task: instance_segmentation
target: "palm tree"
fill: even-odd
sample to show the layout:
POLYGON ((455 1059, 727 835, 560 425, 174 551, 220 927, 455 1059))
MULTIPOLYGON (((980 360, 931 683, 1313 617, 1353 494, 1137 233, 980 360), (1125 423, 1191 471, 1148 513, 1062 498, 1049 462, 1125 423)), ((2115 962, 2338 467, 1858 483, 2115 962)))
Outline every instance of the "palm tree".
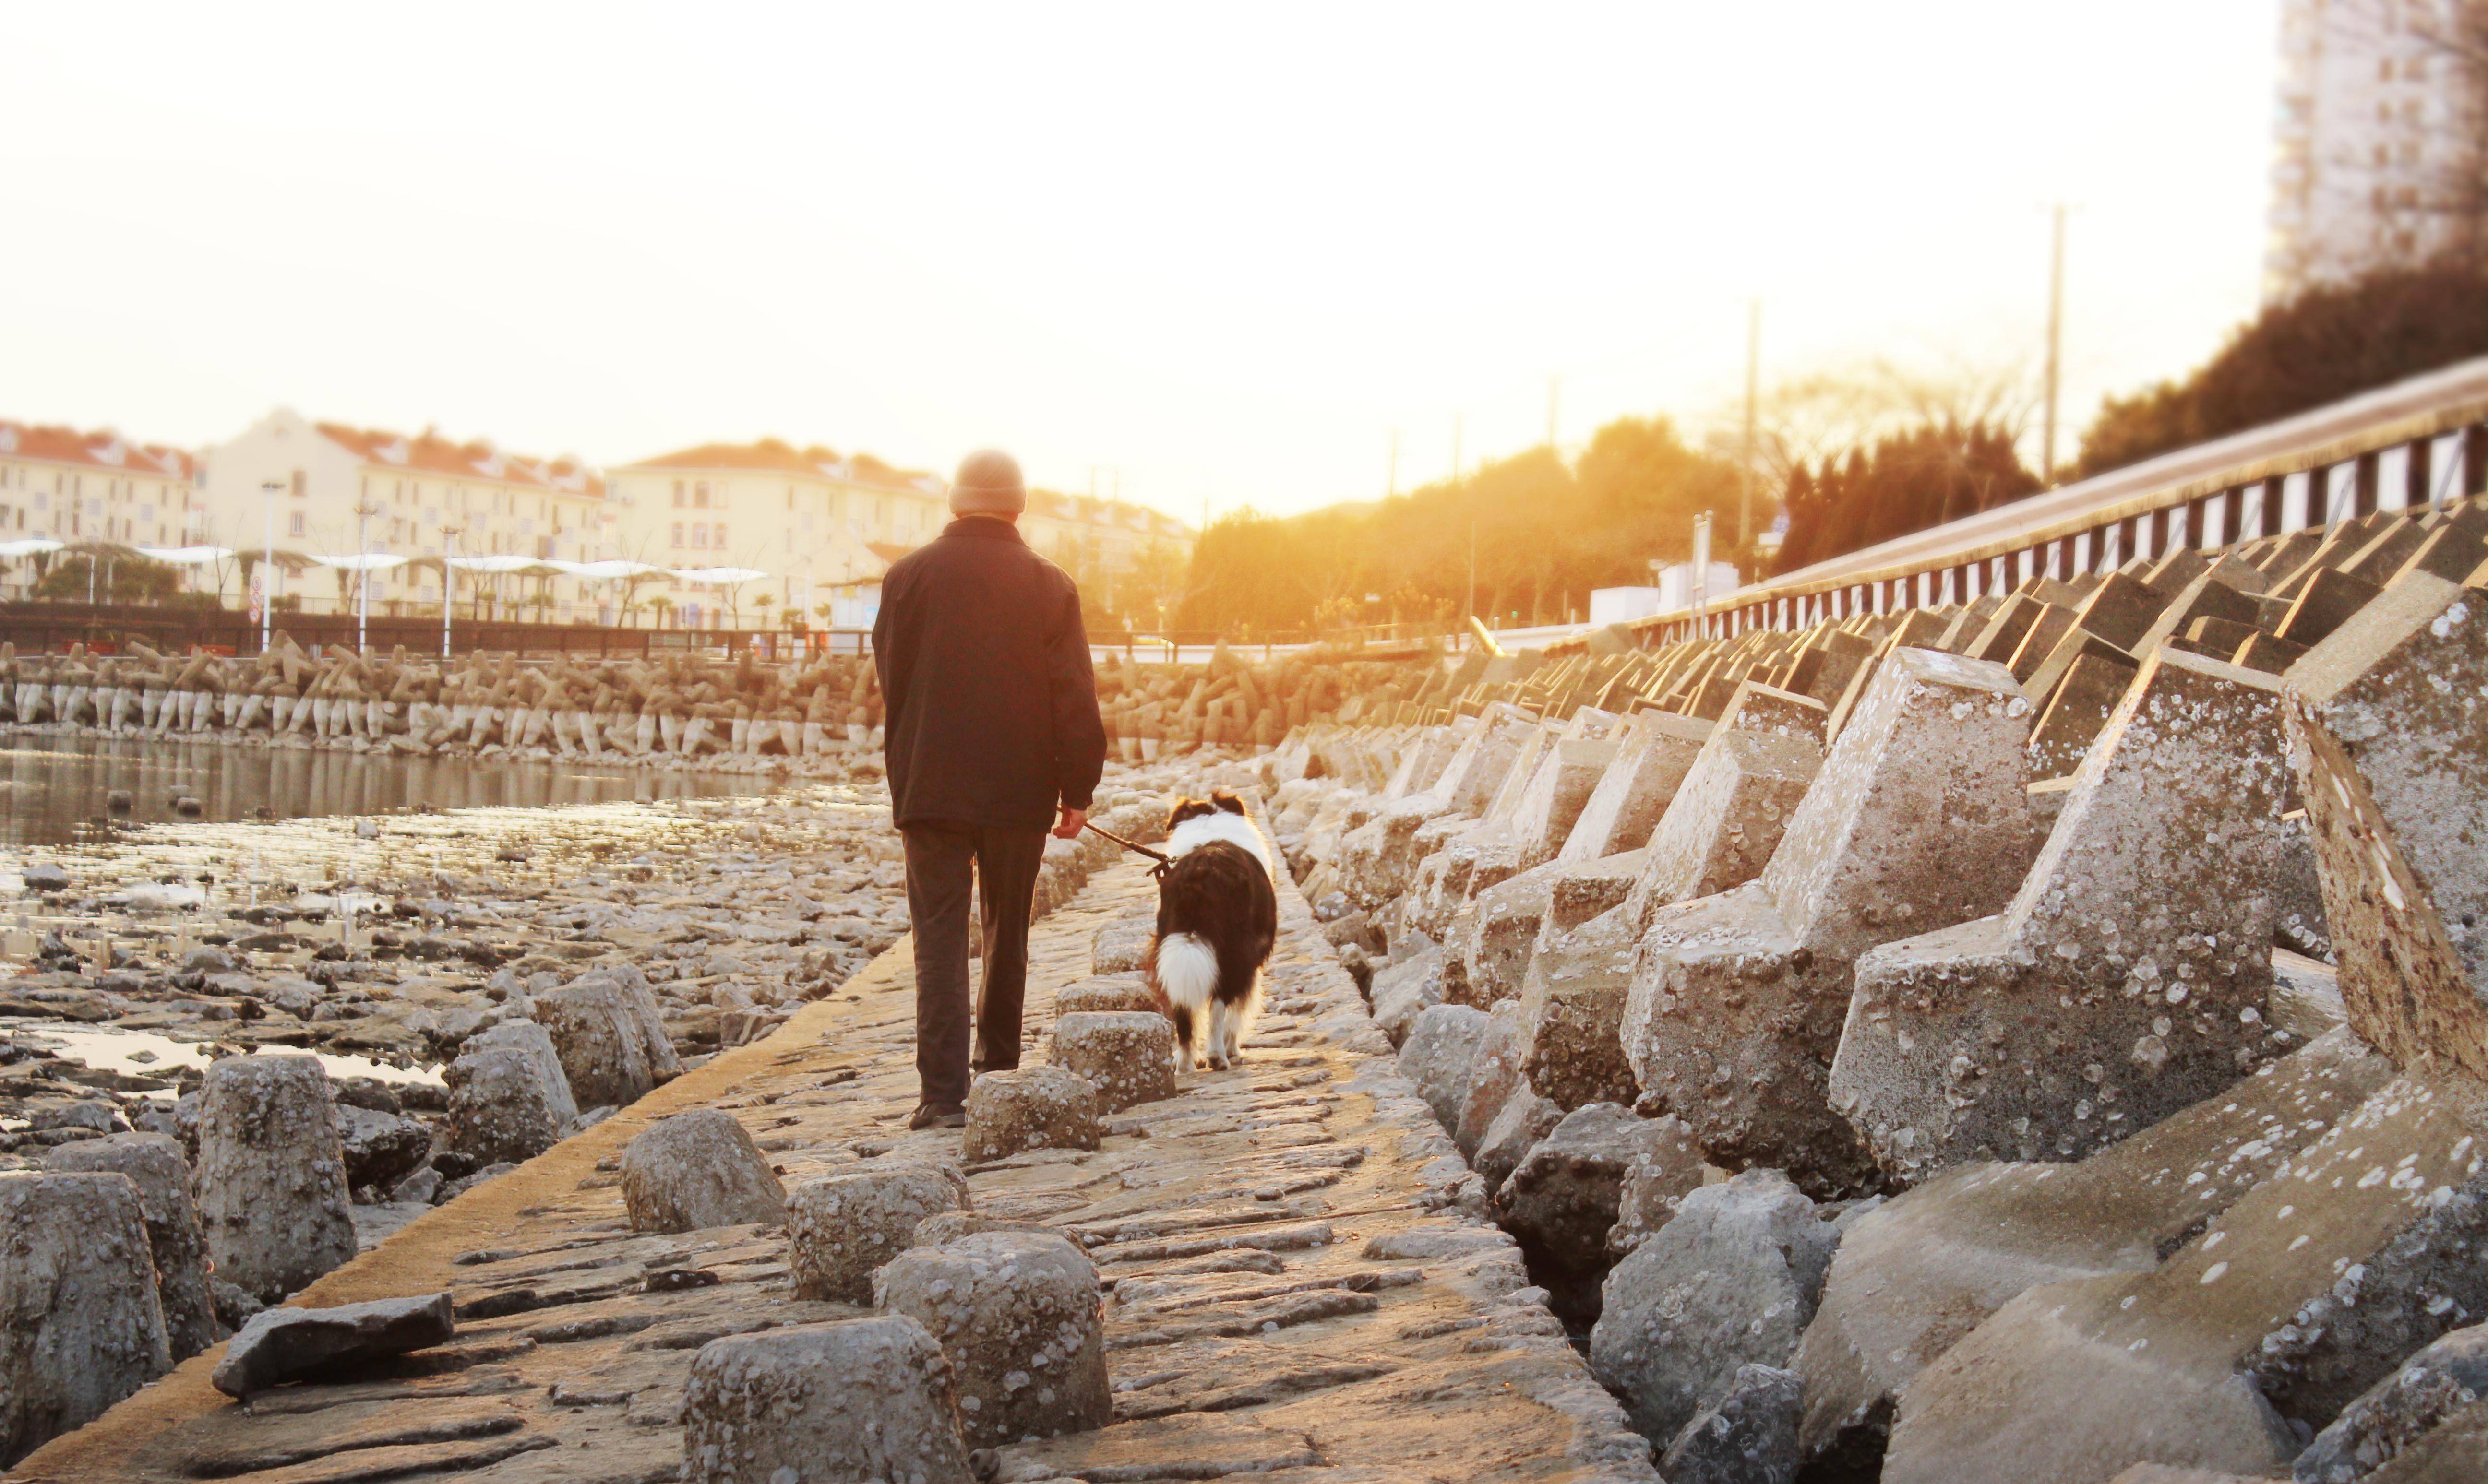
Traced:
POLYGON ((667 626, 667 616, 675 605, 673 599, 661 594, 647 600, 647 605, 656 612, 656 627, 662 629, 667 626))

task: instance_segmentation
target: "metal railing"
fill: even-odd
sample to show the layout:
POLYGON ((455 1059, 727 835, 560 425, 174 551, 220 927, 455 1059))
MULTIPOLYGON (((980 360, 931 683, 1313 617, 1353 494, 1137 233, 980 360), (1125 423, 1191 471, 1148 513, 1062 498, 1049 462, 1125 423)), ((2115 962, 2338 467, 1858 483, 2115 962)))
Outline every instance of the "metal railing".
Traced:
MULTIPOLYGON (((1644 645, 1698 636, 1727 636, 1756 629, 1794 629, 1859 614, 1947 606, 2008 589, 2033 575, 2067 576, 2110 571, 2136 557, 2159 558, 2182 545, 2207 550, 2395 510, 2418 513, 2488 490, 2488 358, 2480 358, 1849 553, 1724 595, 1701 611, 1671 611, 1628 625, 1644 645)), ((1558 653, 1586 643, 1584 631, 1545 646, 1558 653)))

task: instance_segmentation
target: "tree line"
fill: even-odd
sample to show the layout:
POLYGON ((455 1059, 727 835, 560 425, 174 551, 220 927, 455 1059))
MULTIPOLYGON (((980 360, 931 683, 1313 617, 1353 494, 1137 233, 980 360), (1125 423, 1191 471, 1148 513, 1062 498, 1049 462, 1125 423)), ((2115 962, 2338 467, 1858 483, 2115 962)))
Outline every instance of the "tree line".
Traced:
MULTIPOLYGON (((1650 583, 1650 560, 1685 560, 1697 512, 1714 516, 1714 559, 1731 560, 1740 483, 1736 464, 1692 447, 1665 417, 1626 417, 1603 426, 1571 462, 1543 445, 1395 497, 1278 518, 1248 508, 1220 517, 1201 535, 1184 592, 1169 616, 1174 629, 1237 636, 1389 624, 1449 626, 1472 611, 1509 627, 1585 616, 1591 589, 1650 583)), ((1758 489, 1755 529, 1769 523, 1774 507, 1758 489)))

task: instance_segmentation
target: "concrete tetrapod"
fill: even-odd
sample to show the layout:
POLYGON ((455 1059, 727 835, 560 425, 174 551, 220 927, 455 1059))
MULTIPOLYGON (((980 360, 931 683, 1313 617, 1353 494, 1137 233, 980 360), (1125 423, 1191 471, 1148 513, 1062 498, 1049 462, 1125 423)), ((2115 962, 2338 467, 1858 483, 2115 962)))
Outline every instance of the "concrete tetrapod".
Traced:
POLYGON ((2262 1016, 2269 990, 2281 778, 2277 688, 2270 676, 2164 648, 2152 658, 2086 762, 2036 864, 2004 913, 1879 947, 1863 957, 1831 1077, 1831 1101, 1867 1138, 1885 1173, 1906 1184, 1972 1159, 2077 1159, 2229 1085, 2280 1047, 2262 1016))
POLYGON ((1772 1166, 1823 1199, 1876 1186, 1877 1172, 1854 1130, 1831 1107, 1824 1086, 1849 1009, 1852 969, 1861 951, 1899 936, 1979 916, 2009 901, 2037 846, 2022 774, 2029 707, 2005 666, 1924 649, 1898 649, 1887 656, 1757 882, 1656 911, 1640 945, 1620 1026, 1621 1046, 1641 1088, 1665 1098, 1713 1162, 1731 1168, 1772 1166))
POLYGON ((119 1173, 10 1173, 0 1174, 0 1232, 8 1233, 8 1258, 0 1264, 0 1469, 14 1465, 40 1444, 91 1419, 172 1368, 139 1192, 128 1177, 119 1173))
MULTIPOLYGON (((2151 1273, 2047 1284, 2012 1301, 1916 1378, 1903 1397, 1886 1460, 1885 1480, 2106 1479, 2136 1461, 2267 1473, 2298 1451, 2291 1426, 2321 1431, 2361 1393, 2436 1336, 2488 1317, 2488 1086, 2463 1070, 2468 1022, 2446 1002, 2467 989, 2449 935, 2433 936, 2429 925, 2458 922, 2488 868, 2477 852, 2449 849, 2428 812, 2446 780, 2412 759, 2437 757, 2454 770, 2477 769, 2486 719, 2467 701, 2488 678, 2470 596, 2421 572, 2342 625, 2292 675, 2291 742, 2318 826, 2326 905, 2367 914, 2342 940, 2374 931, 2383 940, 2343 956, 2340 977, 2354 1030, 2370 1029, 2399 1048, 2406 1072, 2210 1224, 2208 1230, 2151 1273), (2360 710, 2398 691, 2414 703, 2389 717, 2360 710)), ((2420 1478, 2422 1445, 2376 1475, 2420 1478)))
POLYGON ((1555 858, 1477 892, 1452 928, 1449 942, 1459 961, 1457 998, 1484 1006, 1519 994, 1528 959, 1558 895, 1568 882, 1599 882, 1611 895, 1575 923, 1623 900, 1648 860, 1641 853, 1712 731, 1714 724, 1657 711, 1631 717, 1630 730, 1555 858))
POLYGON ((202 1226, 216 1275, 268 1303, 275 1302, 353 1258, 358 1246, 350 1213, 347 1173, 332 1112, 332 1089, 321 1062, 309 1055, 256 1054, 218 1060, 208 1068, 201 1094, 196 1189, 202 1226))
MULTIPOLYGON (((1623 903, 1564 932, 1542 931, 1522 981, 1523 1066, 1534 1089, 1568 1109, 1599 1101, 1631 1104, 1640 1094, 1617 1034, 1639 938, 1652 913, 1673 902, 1725 890, 1754 878, 1769 859, 1824 759, 1820 744, 1806 736, 1743 728, 1739 705, 1727 713, 1691 766, 1646 848, 1644 867, 1623 903)), ((1745 686, 1738 695, 1749 702, 1762 687, 1745 686)))
POLYGON ((2148 1270, 2392 1078, 2391 1064, 2341 1029, 2262 1068, 2220 1097, 2201 1102, 2076 1163, 1975 1163, 1953 1168, 1857 1219, 1847 1234, 1795 1363, 1806 1380, 1802 1442, 1807 1455, 1871 1456, 1880 1451, 1893 1407, 1919 1372, 2014 1297, 2042 1283, 2148 1270))
POLYGON ((596 968, 566 985, 537 995, 535 1017, 551 1035, 574 1101, 587 1106, 626 1106, 679 1074, 682 1066, 663 1023, 662 1011, 644 975, 636 966, 596 968))
POLYGON ((2363 1038, 2407 1067, 2442 1059, 2488 1079, 2488 934, 2474 929, 2488 906, 2488 711, 2480 706, 2479 686, 2488 679, 2488 595, 2419 572, 2405 576, 2315 646, 2285 676, 2291 749, 2317 853, 2318 875, 2349 1022, 2363 1038))

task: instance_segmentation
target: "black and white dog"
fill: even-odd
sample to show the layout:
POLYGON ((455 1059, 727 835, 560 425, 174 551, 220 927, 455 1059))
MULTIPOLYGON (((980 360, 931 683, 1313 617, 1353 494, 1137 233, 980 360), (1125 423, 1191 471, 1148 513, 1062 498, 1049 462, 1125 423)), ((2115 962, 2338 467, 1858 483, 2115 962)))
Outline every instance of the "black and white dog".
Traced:
POLYGON ((1240 1058, 1240 1045, 1260 1006, 1261 974, 1274 949, 1277 912, 1272 847, 1234 795, 1220 790, 1207 801, 1180 798, 1170 815, 1166 854, 1172 858, 1162 878, 1155 934, 1144 965, 1147 982, 1176 1033, 1175 1067, 1178 1074, 1204 1064, 1221 1072, 1240 1058))

